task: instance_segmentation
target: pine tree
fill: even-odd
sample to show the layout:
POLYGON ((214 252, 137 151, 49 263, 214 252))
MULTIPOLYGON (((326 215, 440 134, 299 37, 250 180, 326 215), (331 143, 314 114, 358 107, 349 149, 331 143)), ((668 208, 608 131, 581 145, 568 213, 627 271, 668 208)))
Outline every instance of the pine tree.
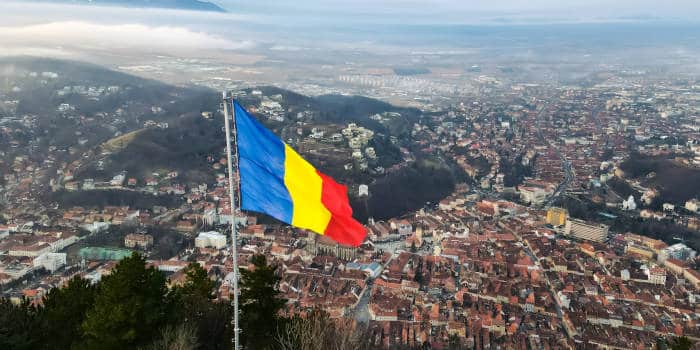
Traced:
POLYGON ((232 314, 230 304, 223 302, 214 302, 213 299, 216 286, 214 281, 209 278, 206 271, 197 263, 192 263, 183 270, 186 276, 186 280, 182 286, 174 288, 172 293, 174 301, 178 306, 177 310, 179 322, 194 330, 200 349, 226 349, 230 348, 231 331, 230 322, 232 314))
POLYGON ((145 258, 135 252, 131 257, 123 259, 115 268, 110 275, 103 278, 99 291, 96 296, 94 306, 87 314, 82 326, 87 341, 86 348, 113 349, 134 348, 150 344, 171 316, 171 305, 169 301, 165 275, 152 267, 146 268, 145 258))
POLYGON ((43 329, 41 333, 41 347, 47 349, 69 349, 77 340, 81 339, 82 333, 81 325, 85 318, 87 311, 92 308, 97 290, 89 281, 75 276, 64 288, 54 288, 43 298, 43 306, 39 312, 42 323, 43 329))
POLYGON ((268 265, 264 255, 256 255, 252 257, 253 270, 241 270, 242 277, 240 285, 240 302, 242 314, 241 322, 243 330, 243 342, 247 349, 263 349, 272 344, 271 334, 275 334, 279 322, 278 314, 287 301, 279 296, 280 292, 276 288, 280 280, 276 273, 276 266, 268 265))
POLYGON ((39 342, 36 332, 40 325, 37 310, 28 300, 23 300, 17 305, 13 304, 10 300, 4 298, 0 298, 0 349, 7 349, 26 350, 35 349, 39 342))
POLYGON ((206 271, 197 263, 190 263, 183 271, 186 276, 186 279, 184 285, 178 289, 184 295, 200 297, 206 299, 212 299, 216 283, 209 278, 206 271))

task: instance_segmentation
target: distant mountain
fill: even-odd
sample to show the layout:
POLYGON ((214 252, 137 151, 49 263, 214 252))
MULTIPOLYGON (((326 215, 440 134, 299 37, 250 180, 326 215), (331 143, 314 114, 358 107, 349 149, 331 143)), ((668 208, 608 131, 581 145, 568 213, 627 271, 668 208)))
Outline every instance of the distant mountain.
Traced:
POLYGON ((94 5, 107 5, 144 8, 161 8, 200 11, 226 12, 226 10, 211 2, 198 0, 37 0, 37 1, 57 3, 79 4, 94 5))

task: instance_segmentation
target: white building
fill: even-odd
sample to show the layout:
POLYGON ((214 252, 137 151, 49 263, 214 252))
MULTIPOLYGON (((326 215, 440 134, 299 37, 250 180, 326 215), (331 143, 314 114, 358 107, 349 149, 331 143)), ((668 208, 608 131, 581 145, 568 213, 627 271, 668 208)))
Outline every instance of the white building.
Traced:
POLYGON ((33 262, 34 268, 42 268, 53 273, 60 268, 66 265, 66 261, 67 253, 45 253, 35 258, 33 262))
POLYGON ((378 156, 376 156, 376 152, 374 148, 373 147, 369 147, 365 149, 365 153, 369 159, 374 159, 378 156))
POLYGON ((658 255, 658 260, 662 262, 670 258, 683 261, 695 258, 697 252, 683 243, 677 243, 661 250, 658 255))
POLYGON ((248 217, 239 213, 233 216, 227 209, 227 211, 223 211, 218 214, 217 219, 217 223, 220 225, 231 225, 231 223, 235 223, 238 227, 246 225, 248 217))
POLYGON ((543 203, 546 199, 547 192, 543 189, 538 187, 528 187, 524 186, 519 188, 520 195, 523 202, 538 205, 543 203))
POLYGON ((124 173, 120 173, 120 174, 114 176, 110 181, 110 185, 113 186, 122 186, 125 180, 125 175, 124 173))
POLYGON ((561 307, 565 309, 568 309, 570 306, 570 300, 569 296, 561 291, 557 292, 561 307))
POLYGON ((655 267, 648 270, 645 270, 645 274, 646 272, 648 276, 648 281, 651 283, 659 285, 665 285, 666 281, 666 270, 663 268, 659 267, 655 267))
POLYGON ((400 222, 395 223, 395 229, 397 230, 398 234, 402 236, 406 236, 411 234, 413 229, 412 225, 409 221, 405 220, 398 221, 400 222))
POLYGON ((32 267, 26 264, 12 264, 10 265, 0 266, 0 273, 6 274, 6 275, 10 276, 10 280, 13 280, 21 278, 31 272, 32 267))
POLYGON ((603 242, 607 239, 609 228, 607 225, 601 224, 589 223, 583 220, 569 218, 566 223, 564 234, 567 236, 572 236, 579 239, 588 240, 598 242, 603 242))
POLYGON ((85 179, 83 182, 82 189, 85 190, 94 190, 95 188, 95 184, 94 179, 85 179))
POLYGON ((205 211, 202 217, 203 222, 205 226, 212 226, 218 223, 219 218, 218 214, 216 210, 212 208, 205 211))
POLYGON ((171 260, 167 260, 165 261, 160 261, 155 263, 156 266, 157 264, 157 269, 160 271, 168 272, 173 273, 181 270, 185 268, 188 264, 187 262, 181 261, 171 260))
POLYGON ((12 256, 31 257, 37 257, 43 254, 48 253, 52 251, 52 247, 48 244, 44 243, 39 243, 28 246, 17 246, 12 248, 8 251, 8 255, 12 256))
POLYGON ((358 196, 360 197, 369 195, 369 192, 368 185, 364 184, 360 184, 362 185, 359 185, 358 196))
POLYGON ((263 109, 276 110, 281 110, 282 108, 281 104, 278 102, 270 100, 265 100, 260 103, 260 107, 263 109))
POLYGON ((79 238, 77 236, 73 235, 69 235, 69 236, 64 237, 52 243, 49 243, 53 252, 59 251, 77 242, 79 238))
POLYGON ((324 137, 325 133, 324 131, 314 127, 311 131, 310 137, 316 139, 320 139, 324 137))
POLYGON ((99 222, 95 221, 94 223, 82 225, 81 227, 86 230, 93 234, 105 231, 110 228, 110 224, 106 222, 99 222))
POLYGON ((57 108, 57 111, 60 112, 66 112, 73 109, 73 107, 69 104, 65 103, 61 103, 57 108))
POLYGON ((195 247, 200 248, 205 248, 210 247, 214 248, 219 249, 226 247, 226 236, 215 231, 210 231, 208 232, 201 232, 197 238, 195 238, 195 247))
POLYGON ((627 200, 622 202, 622 209, 624 210, 631 211, 636 210, 637 206, 633 195, 630 195, 627 200))
POLYGON ((697 200, 699 199, 692 199, 685 202, 685 209, 692 212, 698 212, 698 210, 700 206, 700 201, 697 200))

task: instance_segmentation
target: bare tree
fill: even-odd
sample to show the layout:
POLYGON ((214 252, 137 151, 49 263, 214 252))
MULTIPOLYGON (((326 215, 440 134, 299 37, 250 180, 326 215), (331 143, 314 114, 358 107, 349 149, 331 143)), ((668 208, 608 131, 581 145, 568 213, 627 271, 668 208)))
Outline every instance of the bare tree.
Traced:
POLYGON ((367 350, 373 348, 370 335, 366 325, 358 324, 353 320, 349 318, 331 319, 328 314, 320 310, 314 310, 305 317, 296 316, 279 328, 275 337, 275 342, 281 350, 344 350, 348 349, 367 350))
POLYGON ((167 326, 161 332, 161 338, 143 350, 194 350, 198 348, 198 345, 196 333, 196 329, 191 324, 181 324, 175 327, 167 326))

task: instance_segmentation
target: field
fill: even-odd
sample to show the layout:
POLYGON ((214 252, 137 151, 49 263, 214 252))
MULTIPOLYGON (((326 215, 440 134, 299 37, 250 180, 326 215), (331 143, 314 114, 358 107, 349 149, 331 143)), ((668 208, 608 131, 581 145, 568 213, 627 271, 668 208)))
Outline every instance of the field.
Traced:
POLYGON ((100 147, 102 151, 110 152, 111 153, 120 151, 126 147, 135 139, 137 135, 144 131, 146 129, 139 129, 119 136, 106 141, 100 147))

